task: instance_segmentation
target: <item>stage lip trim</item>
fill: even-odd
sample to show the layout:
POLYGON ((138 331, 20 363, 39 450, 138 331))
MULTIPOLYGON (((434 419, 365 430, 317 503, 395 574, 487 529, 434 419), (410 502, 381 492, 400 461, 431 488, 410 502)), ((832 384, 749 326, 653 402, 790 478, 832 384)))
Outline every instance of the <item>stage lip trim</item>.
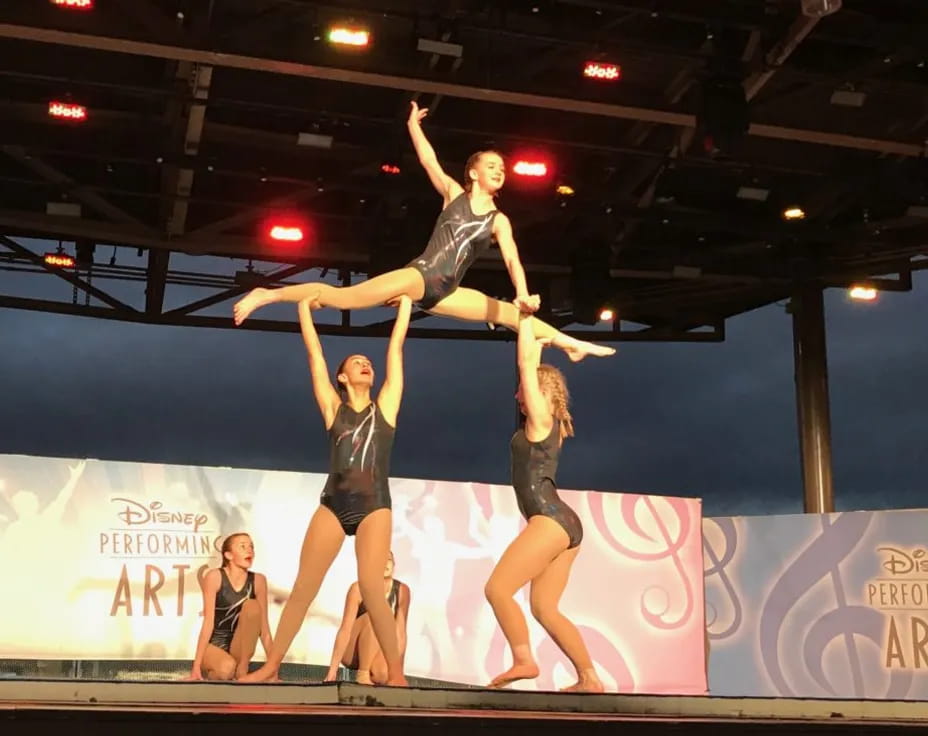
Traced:
POLYGON ((761 721, 895 723, 928 721, 928 702, 836 699, 762 698, 621 694, 581 694, 532 691, 374 687, 347 683, 286 683, 251 685, 210 682, 130 682, 16 679, 0 681, 0 710, 22 710, 78 708, 152 710, 189 708, 196 711, 198 706, 237 706, 237 712, 248 712, 240 706, 302 707, 307 710, 339 711, 378 717, 387 711, 438 715, 447 717, 494 716, 528 717, 530 712, 553 718, 625 717, 631 719, 678 718, 726 721, 761 721))

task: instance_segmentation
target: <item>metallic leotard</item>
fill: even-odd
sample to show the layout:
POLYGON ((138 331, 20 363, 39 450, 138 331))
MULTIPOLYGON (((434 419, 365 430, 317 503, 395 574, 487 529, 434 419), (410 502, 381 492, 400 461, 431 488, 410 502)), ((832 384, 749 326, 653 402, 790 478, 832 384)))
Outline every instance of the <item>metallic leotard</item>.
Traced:
POLYGON ((360 412, 356 412, 346 403, 341 403, 329 432, 330 442, 330 473, 320 499, 321 504, 333 511, 347 535, 355 534, 360 523, 369 513, 382 508, 392 508, 388 481, 390 459, 395 430, 384 419, 376 403, 372 403, 360 412))
POLYGON ((255 599, 254 573, 248 571, 245 584, 241 590, 237 591, 233 588, 224 568, 220 568, 221 582, 220 588, 217 592, 215 603, 214 626, 209 642, 225 651, 229 650, 243 604, 250 599, 255 599))
POLYGON ((580 545, 583 535, 582 525, 577 515, 558 495, 555 480, 560 450, 559 422, 555 420, 548 437, 540 442, 532 442, 527 439, 524 428, 517 431, 511 441, 511 477, 520 511, 526 520, 537 515, 549 517, 559 523, 569 535, 569 549, 580 545))
POLYGON ((427 311, 457 288, 465 273, 479 255, 491 246, 493 222, 497 209, 480 216, 473 213, 467 193, 462 193, 450 203, 439 215, 427 246, 422 255, 408 265, 419 271, 426 285, 423 297, 417 304, 427 311))

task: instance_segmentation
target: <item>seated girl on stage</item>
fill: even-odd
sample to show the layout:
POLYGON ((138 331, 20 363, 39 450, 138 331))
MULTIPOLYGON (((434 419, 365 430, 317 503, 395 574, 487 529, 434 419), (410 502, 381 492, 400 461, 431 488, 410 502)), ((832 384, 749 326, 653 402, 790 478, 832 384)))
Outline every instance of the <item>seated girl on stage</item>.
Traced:
MULTIPOLYGON (((337 671, 340 664, 357 671, 356 681, 361 684, 384 684, 387 679, 387 668, 385 659, 374 633, 366 607, 362 600, 358 583, 354 581, 348 589, 343 616, 334 644, 330 665, 325 681, 336 680, 337 671)), ((384 573, 384 596, 394 616, 398 646, 401 658, 405 655, 407 637, 406 630, 410 597, 409 586, 393 577, 395 559, 391 551, 384 573)))
POLYGON ((190 679, 229 680, 241 678, 247 672, 259 638, 266 653, 270 652, 271 642, 267 609, 267 582, 264 575, 250 570, 254 557, 254 546, 248 533, 235 533, 225 539, 221 547, 222 567, 210 570, 204 577, 202 587, 204 600, 203 619, 190 679))

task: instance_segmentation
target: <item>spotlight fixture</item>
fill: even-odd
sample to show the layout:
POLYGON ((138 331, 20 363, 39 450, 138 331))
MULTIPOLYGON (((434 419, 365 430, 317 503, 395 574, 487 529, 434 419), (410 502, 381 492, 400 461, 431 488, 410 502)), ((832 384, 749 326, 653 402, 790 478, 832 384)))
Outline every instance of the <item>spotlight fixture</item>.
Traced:
POLYGON ((65 120, 82 121, 87 120, 87 109, 82 105, 58 101, 50 101, 48 105, 48 115, 53 118, 65 120))
POLYGON ((620 79, 621 73, 621 67, 615 64, 593 61, 589 61, 584 64, 583 75, 586 78, 601 81, 616 81, 620 79))
POLYGON ((800 207, 796 206, 792 206, 785 209, 782 214, 783 218, 789 221, 792 221, 804 219, 806 215, 805 211, 800 207))
POLYGON ((548 165, 543 161, 535 161, 520 159, 515 162, 512 169, 515 174, 521 176, 539 178, 545 177, 548 173, 548 165))
POLYGON ((61 8, 73 10, 92 10, 94 6, 94 0, 50 0, 53 5, 61 8))
POLYGON ((401 170, 399 166, 393 163, 386 162, 381 165, 380 170, 384 173, 390 175, 397 175, 401 173, 401 170))
POLYGON ((73 268, 75 265, 75 259, 67 253, 61 252, 51 252, 45 254, 43 260, 47 265, 59 268, 73 268))
POLYGON ((860 285, 854 285, 848 290, 848 294, 851 299, 858 301, 875 301, 878 294, 877 289, 868 286, 860 285))
POLYGON ((736 197, 740 199, 764 202, 768 199, 770 193, 768 189, 759 187, 742 186, 738 189, 736 197))
POLYGON ((570 185, 562 184, 556 187, 556 194, 563 196, 572 196, 575 194, 575 190, 570 185))
POLYGON ((277 224, 271 226, 268 234, 272 240, 286 242, 301 242, 304 238, 304 232, 302 228, 298 226, 277 224))
POLYGON ((362 28, 346 26, 334 26, 329 29, 327 37, 329 42, 334 45, 345 46, 349 46, 359 48, 369 46, 371 41, 371 35, 369 30, 362 28))
POLYGON ((599 316, 599 320, 603 322, 610 322, 614 320, 615 316, 614 310, 608 307, 604 307, 604 308, 600 310, 599 316))

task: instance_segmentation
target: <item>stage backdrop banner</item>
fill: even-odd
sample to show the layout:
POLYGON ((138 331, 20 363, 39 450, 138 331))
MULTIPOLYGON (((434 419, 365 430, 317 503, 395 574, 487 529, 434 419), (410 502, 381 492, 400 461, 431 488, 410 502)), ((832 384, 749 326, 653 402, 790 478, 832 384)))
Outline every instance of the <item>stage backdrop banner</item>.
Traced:
MULTIPOLYGON (((248 530, 257 548, 253 569, 268 576, 271 629, 275 627, 297 571, 298 555, 308 521, 316 507, 326 476, 315 474, 0 455, 0 547, 4 552, 4 604, 0 618, 0 657, 75 659, 193 658, 203 601, 198 581, 208 567, 219 565, 218 549, 225 534, 248 530)), ((562 609, 580 627, 608 690, 654 693, 704 693, 704 619, 700 504, 697 500, 640 495, 566 491, 562 495, 583 520, 585 537, 562 601, 562 609)), ((510 656, 482 590, 495 562, 523 526, 510 486, 397 479, 392 481, 396 576, 412 588, 406 661, 408 674, 481 685, 508 666, 510 656)), ((352 539, 347 540, 288 655, 288 662, 327 664, 349 584, 357 578, 352 539)), ((572 683, 572 669, 540 627, 529 617, 532 642, 543 675, 527 687, 548 689, 572 683)), ((530 607, 527 588, 516 596, 527 615, 530 607)))
POLYGON ((711 644, 709 682, 711 695, 834 697, 880 699, 928 699, 928 510, 906 510, 813 515, 719 518, 704 519, 704 548, 708 630, 711 644))

